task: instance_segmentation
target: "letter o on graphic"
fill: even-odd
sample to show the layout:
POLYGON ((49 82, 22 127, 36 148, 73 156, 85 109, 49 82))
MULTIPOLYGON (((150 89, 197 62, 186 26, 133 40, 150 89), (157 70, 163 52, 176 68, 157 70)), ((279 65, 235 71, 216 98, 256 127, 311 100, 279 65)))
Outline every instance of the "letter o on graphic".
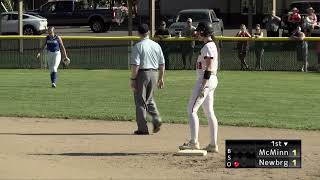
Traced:
POLYGON ((227 162, 227 167, 231 167, 232 163, 231 165, 231 162, 227 162))

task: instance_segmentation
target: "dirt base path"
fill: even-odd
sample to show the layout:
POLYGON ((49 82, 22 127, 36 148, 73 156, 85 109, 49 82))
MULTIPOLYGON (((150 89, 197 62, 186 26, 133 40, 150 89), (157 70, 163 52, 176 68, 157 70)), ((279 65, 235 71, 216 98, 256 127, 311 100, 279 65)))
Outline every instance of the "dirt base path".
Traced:
MULTIPOLYGON (((220 154, 210 154, 205 157, 182 157, 174 156, 178 146, 184 142, 189 136, 189 127, 185 125, 165 124, 159 134, 147 136, 136 136, 131 134, 136 127, 135 122, 113 122, 105 121, 83 120, 42 119, 30 118, 10 118, 0 117, 0 179, 292 179, 320 179, 320 169, 318 163, 320 159, 320 131, 307 131, 261 128, 231 127, 220 126, 219 133, 220 154), (224 164, 225 156, 224 139, 240 139, 266 139, 275 138, 302 139, 302 169, 226 169, 224 164)), ((207 126, 200 126, 200 141, 202 146, 209 142, 207 126)))

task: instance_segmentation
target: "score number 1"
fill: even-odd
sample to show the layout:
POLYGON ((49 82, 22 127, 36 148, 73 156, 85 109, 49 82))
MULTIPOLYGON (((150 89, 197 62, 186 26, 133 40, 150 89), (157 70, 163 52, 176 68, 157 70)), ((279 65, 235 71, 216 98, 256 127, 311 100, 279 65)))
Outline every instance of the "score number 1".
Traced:
MULTIPOLYGON (((294 150, 292 150, 294 156, 297 156, 297 152, 295 148, 294 150)), ((292 160, 293 166, 296 166, 296 160, 294 160, 296 159, 292 160)))
POLYGON ((298 155, 297 154, 296 149, 295 149, 292 151, 294 156, 298 155))

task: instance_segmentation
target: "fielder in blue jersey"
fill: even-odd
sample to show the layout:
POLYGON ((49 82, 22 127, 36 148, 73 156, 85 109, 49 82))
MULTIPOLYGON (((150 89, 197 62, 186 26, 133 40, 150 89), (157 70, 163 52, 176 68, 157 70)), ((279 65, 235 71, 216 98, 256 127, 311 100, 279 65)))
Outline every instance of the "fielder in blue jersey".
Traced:
MULTIPOLYGON (((63 44, 62 38, 54 34, 54 27, 49 27, 48 30, 48 34, 50 34, 46 37, 44 46, 43 47, 41 50, 47 49, 48 57, 48 66, 50 71, 51 83, 52 88, 56 88, 57 70, 61 60, 61 53, 64 60, 65 59, 69 59, 67 56, 66 50, 63 44)), ((41 54, 40 55, 40 51, 37 55, 37 58, 39 58, 41 54)))

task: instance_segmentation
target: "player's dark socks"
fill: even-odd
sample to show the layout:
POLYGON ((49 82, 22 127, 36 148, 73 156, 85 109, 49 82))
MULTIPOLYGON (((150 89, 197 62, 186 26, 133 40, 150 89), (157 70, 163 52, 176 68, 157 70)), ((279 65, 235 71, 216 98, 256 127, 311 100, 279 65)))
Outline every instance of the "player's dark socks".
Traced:
POLYGON ((54 81, 53 74, 53 72, 51 72, 50 75, 51 83, 55 83, 52 81, 54 81))
POLYGON ((54 83, 56 82, 57 77, 57 73, 55 72, 51 72, 50 77, 51 75, 51 82, 54 83))

